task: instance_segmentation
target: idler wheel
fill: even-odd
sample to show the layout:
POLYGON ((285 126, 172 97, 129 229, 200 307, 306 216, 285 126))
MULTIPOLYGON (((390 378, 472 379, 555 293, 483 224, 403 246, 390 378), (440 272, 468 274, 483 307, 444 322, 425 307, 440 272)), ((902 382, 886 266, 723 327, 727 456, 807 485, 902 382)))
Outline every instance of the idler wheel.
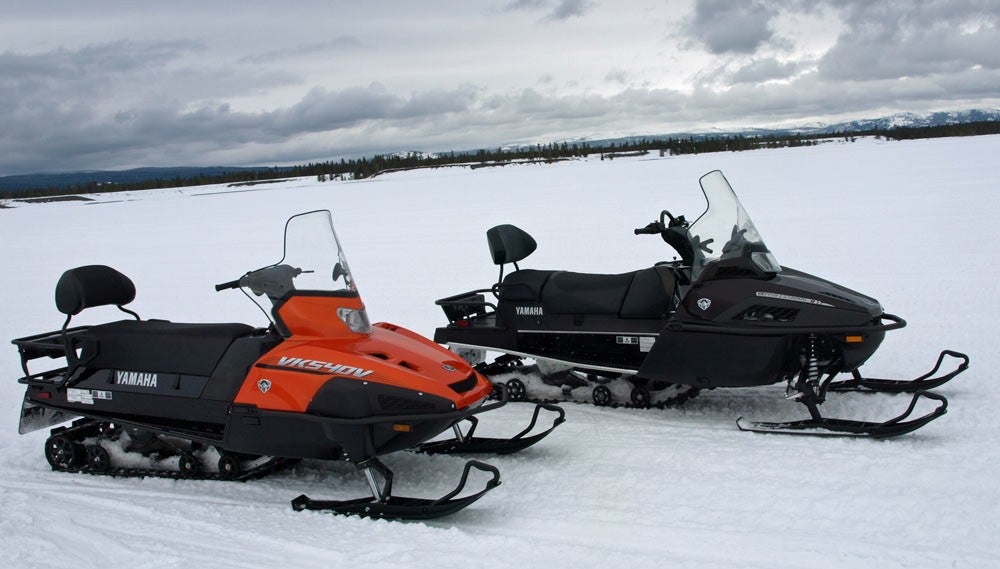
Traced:
POLYGON ((195 456, 189 453, 184 453, 179 456, 178 468, 181 475, 186 478, 194 477, 202 471, 202 465, 195 456))
POLYGON ((227 453, 221 456, 218 461, 218 468, 220 476, 225 479, 230 480, 235 478, 242 472, 242 461, 235 455, 227 453))
POLYGON ((88 471, 101 473, 106 472, 110 469, 111 461, 110 455, 106 449, 99 445, 96 444, 86 447, 86 458, 88 471))
POLYGON ((56 435, 48 439, 45 444, 45 454, 46 458, 53 470, 62 471, 68 470, 73 467, 79 464, 84 457, 84 452, 82 446, 63 435, 56 435))
POLYGON ((525 401, 527 397, 526 388, 524 384, 520 379, 515 378, 507 381, 506 386, 508 394, 508 400, 516 402, 525 401))
POLYGON ((642 386, 638 386, 633 388, 630 394, 631 403, 638 408, 648 408, 650 404, 651 398, 649 390, 642 386))
POLYGON ((595 406, 607 406, 613 404, 614 397, 610 389, 606 386, 602 385, 597 385, 592 392, 592 398, 595 406))

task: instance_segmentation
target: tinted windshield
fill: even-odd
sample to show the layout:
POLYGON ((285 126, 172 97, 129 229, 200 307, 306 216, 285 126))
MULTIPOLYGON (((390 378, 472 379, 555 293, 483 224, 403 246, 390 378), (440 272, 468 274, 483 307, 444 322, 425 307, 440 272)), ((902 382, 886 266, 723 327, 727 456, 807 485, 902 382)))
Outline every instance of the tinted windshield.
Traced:
POLYGON ((721 171, 715 170, 701 177, 699 181, 707 202, 707 209, 689 228, 690 237, 695 255, 692 271, 692 278, 696 280, 704 268, 711 263, 723 259, 747 256, 763 270, 773 272, 780 270, 777 262, 767 249, 759 233, 721 171))

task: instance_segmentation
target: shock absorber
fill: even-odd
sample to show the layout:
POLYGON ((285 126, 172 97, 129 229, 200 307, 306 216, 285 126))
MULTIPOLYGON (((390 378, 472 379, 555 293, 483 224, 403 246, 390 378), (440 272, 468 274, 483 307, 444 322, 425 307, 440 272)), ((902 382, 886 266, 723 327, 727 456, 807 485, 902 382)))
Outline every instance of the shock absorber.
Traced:
POLYGON ((806 393, 816 394, 821 376, 819 369, 819 365, 817 351, 817 339, 815 334, 809 334, 802 353, 802 367, 798 375, 793 379, 789 379, 788 385, 786 389, 786 397, 790 399, 800 400, 806 393))
POLYGON ((818 385, 820 378, 817 351, 817 339, 815 334, 809 334, 808 339, 806 357, 806 375, 805 379, 814 389, 818 385))

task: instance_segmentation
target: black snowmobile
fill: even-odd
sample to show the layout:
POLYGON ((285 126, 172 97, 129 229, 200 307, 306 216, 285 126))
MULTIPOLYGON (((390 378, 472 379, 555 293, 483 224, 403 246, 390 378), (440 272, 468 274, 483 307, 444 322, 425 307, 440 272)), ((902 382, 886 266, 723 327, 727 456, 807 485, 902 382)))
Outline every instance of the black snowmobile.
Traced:
POLYGON ((324 210, 293 216, 285 226, 285 254, 283 260, 216 286, 216 290, 242 288, 274 320, 266 329, 239 323, 191 324, 142 319, 124 306, 136 297, 133 281, 109 266, 92 265, 66 270, 55 287, 56 306, 67 317, 62 329, 14 340, 20 354, 26 388, 19 431, 23 434, 76 419, 71 425, 54 428, 45 444, 45 455, 53 470, 129 476, 240 480, 262 476, 297 459, 344 460, 364 469, 373 497, 342 501, 313 500, 303 495, 292 501, 295 510, 316 509, 365 516, 416 519, 434 518, 463 509, 500 483, 498 469, 478 461, 467 461, 458 488, 437 500, 392 496, 392 473, 378 457, 404 448, 433 453, 515 452, 537 442, 563 420, 563 410, 551 405, 537 407, 528 428, 508 440, 473 437, 477 415, 497 408, 507 401, 485 403, 494 386, 472 367, 441 346, 408 330, 384 322, 371 325, 333 227, 330 212, 324 210), (72 318, 87 308, 115 305, 133 318, 92 326, 69 327, 72 318), (490 476, 483 490, 460 497, 473 468, 490 476), (529 436, 543 408, 558 414, 550 430, 529 436), (28 364, 44 358, 57 359, 54 369, 30 372, 28 364), (455 433, 454 439, 429 441, 449 429, 455 433), (459 424, 472 423, 464 433, 459 424))
POLYGON ((911 381, 865 378, 858 370, 880 345, 886 332, 906 326, 904 319, 885 313, 877 300, 833 283, 778 264, 721 172, 713 170, 699 180, 709 207, 692 223, 667 211, 634 234, 659 235, 681 258, 625 274, 585 274, 565 271, 520 269, 518 264, 537 248, 533 237, 513 225, 500 225, 487 231, 488 246, 501 275, 495 286, 438 300, 450 323, 436 330, 435 341, 448 345, 499 384, 505 384, 512 400, 584 400, 599 405, 660 406, 679 403, 705 388, 758 386, 787 381, 788 396, 807 406, 810 419, 779 423, 737 423, 744 430, 806 434, 866 435, 886 438, 915 430, 945 413, 947 399, 929 391, 968 368, 968 356, 949 350, 942 352, 931 372, 911 381), (858 390, 914 393, 908 409, 904 414, 882 423, 822 417, 818 407, 829 391, 858 390), (909 418, 921 397, 937 401, 936 409, 924 416, 909 418), (933 378, 947 356, 961 361, 953 371, 933 378), (484 362, 486 350, 504 353, 491 363, 484 362), (506 264, 513 264, 515 271, 503 276, 506 264), (852 374, 850 379, 833 381, 841 373, 852 374))

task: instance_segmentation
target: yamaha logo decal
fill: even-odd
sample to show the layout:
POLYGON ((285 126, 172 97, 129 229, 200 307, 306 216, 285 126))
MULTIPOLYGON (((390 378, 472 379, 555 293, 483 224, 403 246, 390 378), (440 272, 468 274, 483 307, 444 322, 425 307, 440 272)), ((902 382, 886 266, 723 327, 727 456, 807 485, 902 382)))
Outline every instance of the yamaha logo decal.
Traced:
POLYGON ((270 381, 266 379, 262 379, 258 381, 257 385, 259 389, 262 393, 267 393, 271 386, 272 385, 270 381))
POLYGON ((707 298, 701 298, 697 301, 697 305, 703 312, 709 309, 712 303, 711 299, 707 298))

